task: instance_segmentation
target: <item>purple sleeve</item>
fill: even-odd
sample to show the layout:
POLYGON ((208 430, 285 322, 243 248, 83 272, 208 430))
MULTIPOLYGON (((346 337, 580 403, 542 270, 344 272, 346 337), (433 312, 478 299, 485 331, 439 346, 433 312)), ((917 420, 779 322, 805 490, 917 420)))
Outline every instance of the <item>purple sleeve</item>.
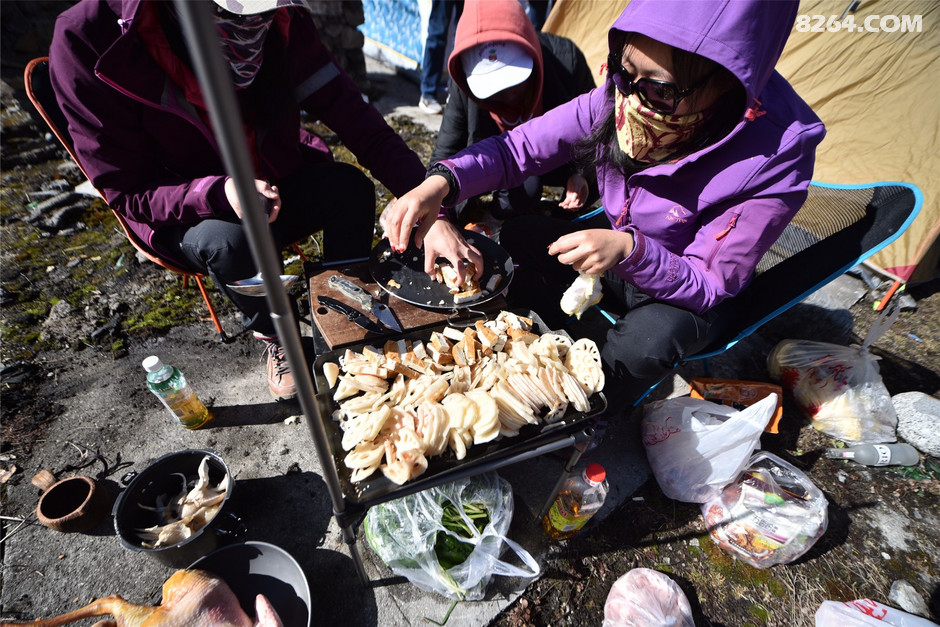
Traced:
MULTIPOLYGON (((758 262, 777 239, 805 201, 814 166, 814 150, 806 150, 806 137, 797 137, 781 148, 773 158, 762 162, 762 167, 751 175, 751 180, 760 181, 760 189, 746 188, 744 192, 703 212, 694 240, 679 255, 669 251, 656 240, 634 230, 636 244, 633 253, 614 268, 614 272, 627 279, 652 297, 701 313, 743 290, 751 279, 758 262)), ((643 202, 642 196, 638 195, 633 202, 643 202)))
POLYGON ((226 205, 215 209, 210 203, 209 195, 224 177, 210 176, 194 181, 172 176, 147 147, 151 143, 139 122, 139 106, 131 99, 118 94, 95 75, 94 69, 99 54, 83 39, 81 25, 72 25, 69 20, 59 19, 50 52, 50 71, 52 83, 68 125, 76 153, 87 175, 113 208, 132 220, 158 227, 162 225, 193 223, 231 209, 226 205))

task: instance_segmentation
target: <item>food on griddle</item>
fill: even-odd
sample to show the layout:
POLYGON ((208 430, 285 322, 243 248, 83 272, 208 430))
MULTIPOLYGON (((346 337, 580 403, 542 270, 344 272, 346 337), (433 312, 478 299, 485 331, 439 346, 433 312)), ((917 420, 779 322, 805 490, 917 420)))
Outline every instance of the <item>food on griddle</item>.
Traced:
POLYGON ((437 279, 445 284, 450 292, 454 297, 454 304, 457 305, 473 301, 481 297, 483 294, 479 284, 474 277, 476 270, 475 266, 472 262, 467 264, 462 281, 456 269, 451 264, 435 264, 437 279))
POLYGON ((187 539, 213 519, 223 503, 228 486, 229 478, 228 474, 214 487, 210 485, 208 462, 210 457, 205 456, 199 464, 196 481, 190 481, 180 473, 173 473, 180 477, 182 489, 176 496, 162 495, 158 496, 154 507, 138 504, 141 508, 155 511, 158 515, 160 524, 147 528, 135 530, 143 541, 142 546, 151 549, 174 545, 187 539))
POLYGON ((389 340, 381 350, 366 346, 359 352, 348 349, 340 360, 341 372, 332 397, 341 404, 332 416, 342 427, 342 449, 349 451, 344 460, 355 483, 380 471, 399 485, 422 474, 427 469, 428 458, 452 450, 457 460, 465 458, 468 448, 501 437, 513 437, 527 424, 551 423, 563 417, 570 406, 581 412, 590 411, 590 396, 603 388, 604 379, 599 352, 594 341, 584 339, 573 342, 566 336, 553 333, 537 334, 532 331, 533 320, 503 310, 494 321, 476 321, 475 325, 461 330, 449 327, 433 332, 427 341, 389 340))
POLYGON ((400 289, 401 288, 401 284, 397 281, 393 279, 389 279, 386 285, 390 288, 396 289, 400 289))
POLYGON ((100 621, 95 625, 139 626, 148 625, 212 625, 218 627, 283 627, 283 623, 266 597, 259 593, 255 599, 256 620, 252 620, 243 610, 237 597, 225 581, 213 574, 202 570, 177 570, 163 585, 161 604, 157 606, 139 605, 125 600, 117 594, 101 598, 84 607, 37 623, 44 625, 62 625, 92 617, 108 615, 113 615, 117 621, 100 621))

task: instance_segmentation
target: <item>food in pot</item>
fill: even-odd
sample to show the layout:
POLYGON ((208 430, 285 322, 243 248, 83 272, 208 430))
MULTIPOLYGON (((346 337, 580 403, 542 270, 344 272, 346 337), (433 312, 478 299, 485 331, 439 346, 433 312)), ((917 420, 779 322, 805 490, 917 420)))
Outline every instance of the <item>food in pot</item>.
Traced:
POLYGON ((110 615, 115 617, 115 622, 105 621, 96 624, 124 627, 142 627, 149 625, 179 626, 208 625, 215 627, 283 627, 283 623, 266 597, 260 594, 255 599, 256 620, 252 620, 241 608, 238 598, 221 578, 203 570, 178 570, 164 583, 161 604, 157 606, 139 605, 125 600, 117 594, 101 598, 82 608, 38 623, 48 627, 54 627, 97 616, 110 615))
POLYGON ((156 511, 161 523, 152 527, 135 530, 142 541, 142 546, 152 549, 178 544, 209 523, 215 516, 223 503, 228 486, 229 479, 228 474, 214 487, 210 485, 208 461, 209 457, 205 456, 198 467, 197 478, 193 483, 180 473, 173 473, 181 479, 182 490, 176 496, 163 495, 159 496, 154 507, 138 504, 142 508, 156 511))
POLYGON ((465 457, 469 448, 502 437, 514 437, 528 424, 551 423, 563 417, 570 406, 580 412, 590 411, 590 396, 604 388, 604 377, 596 343, 585 338, 573 343, 567 336, 553 333, 534 334, 531 319, 504 311, 491 321, 477 320, 474 326, 460 330, 450 327, 432 333, 428 341, 389 340, 381 350, 366 346, 359 352, 348 349, 340 360, 340 372, 332 397, 341 405, 332 415, 343 431, 341 446, 348 453, 344 460, 354 482, 364 480, 379 471, 399 485, 422 474, 428 466, 428 458, 451 450, 458 460, 465 457))

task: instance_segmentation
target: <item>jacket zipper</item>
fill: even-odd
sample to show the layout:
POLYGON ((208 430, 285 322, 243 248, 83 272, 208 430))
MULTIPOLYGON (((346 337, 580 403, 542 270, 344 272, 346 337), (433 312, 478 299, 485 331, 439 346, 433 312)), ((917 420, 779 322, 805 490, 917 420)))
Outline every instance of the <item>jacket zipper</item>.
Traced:
POLYGON ((721 250, 723 242, 726 237, 736 225, 739 215, 738 213, 734 213, 730 218, 728 224, 725 229, 715 235, 716 244, 709 256, 706 263, 706 269, 711 269, 712 263, 720 250, 721 250))

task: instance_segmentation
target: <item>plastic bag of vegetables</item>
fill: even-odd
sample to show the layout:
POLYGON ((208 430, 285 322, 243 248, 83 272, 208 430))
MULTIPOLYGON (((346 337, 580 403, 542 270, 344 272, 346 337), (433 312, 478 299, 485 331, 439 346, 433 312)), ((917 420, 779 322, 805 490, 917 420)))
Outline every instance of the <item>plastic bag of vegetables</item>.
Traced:
POLYGON ((364 528, 370 546, 394 573, 405 577, 419 588, 459 600, 478 600, 483 598, 486 586, 493 575, 517 577, 536 577, 541 569, 528 552, 506 536, 513 514, 512 488, 508 483, 493 472, 467 478, 374 506, 367 511, 364 528), (519 557, 525 569, 500 560, 505 545, 519 557))

